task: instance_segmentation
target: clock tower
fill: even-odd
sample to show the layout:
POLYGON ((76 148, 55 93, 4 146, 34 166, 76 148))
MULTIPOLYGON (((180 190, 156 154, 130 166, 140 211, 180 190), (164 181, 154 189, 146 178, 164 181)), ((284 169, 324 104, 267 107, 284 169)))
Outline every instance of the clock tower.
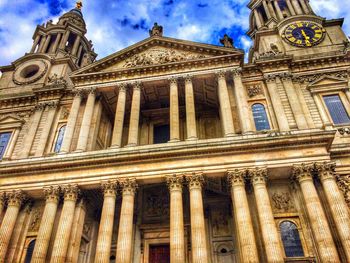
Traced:
POLYGON ((249 61, 253 62, 271 57, 282 56, 291 56, 295 58, 302 58, 318 56, 321 54, 326 55, 332 55, 344 52, 348 46, 348 39, 342 29, 343 19, 336 19, 328 20, 315 14, 308 0, 252 0, 248 6, 252 11, 250 17, 250 29, 247 34, 254 40, 254 44, 250 52, 249 61))

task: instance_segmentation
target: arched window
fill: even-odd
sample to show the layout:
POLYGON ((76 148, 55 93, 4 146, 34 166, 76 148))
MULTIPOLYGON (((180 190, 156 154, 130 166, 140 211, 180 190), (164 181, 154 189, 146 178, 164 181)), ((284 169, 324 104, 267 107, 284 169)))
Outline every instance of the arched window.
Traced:
POLYGON ((255 124, 256 128, 257 131, 266 130, 270 130, 270 126, 265 108, 265 107, 263 104, 257 103, 253 105, 252 106, 252 111, 255 124))
POLYGON ((328 96, 323 97, 334 124, 350 124, 350 118, 343 104, 339 95, 332 95, 328 96))
POLYGON ((66 125, 63 126, 59 129, 55 145, 54 150, 55 153, 59 153, 60 152, 63 141, 64 136, 66 128, 66 125))
POLYGON ((280 231, 285 253, 287 257, 303 257, 304 255, 300 237, 299 232, 296 225, 293 222, 289 221, 285 221, 280 224, 280 231))
POLYGON ((24 263, 30 263, 31 261, 34 249, 36 240, 32 240, 29 244, 28 246, 26 255, 24 263))
POLYGON ((7 132, 5 133, 0 133, 0 160, 2 159, 3 155, 4 155, 6 150, 11 137, 11 132, 7 132))

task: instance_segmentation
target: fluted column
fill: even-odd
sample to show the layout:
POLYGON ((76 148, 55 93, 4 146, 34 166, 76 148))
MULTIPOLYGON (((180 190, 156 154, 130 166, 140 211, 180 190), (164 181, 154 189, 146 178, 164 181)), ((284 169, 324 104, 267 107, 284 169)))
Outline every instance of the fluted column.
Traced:
POLYGON ((259 29, 263 26, 263 22, 262 22, 258 13, 258 10, 256 9, 254 9, 254 15, 257 26, 258 30, 259 29))
POLYGON ((72 55, 75 56, 77 55, 77 53, 79 46, 81 42, 81 37, 82 36, 78 35, 74 43, 72 50, 72 55))
POLYGON ((297 15, 302 15, 303 13, 303 12, 301 8, 298 0, 291 0, 293 6, 295 11, 296 11, 297 15))
POLYGON ((179 122, 180 124, 179 113, 179 109, 178 88, 178 83, 176 78, 171 78, 170 81, 170 95, 169 101, 170 99, 170 141, 171 141, 175 142, 180 140, 180 129, 179 122))
POLYGON ((278 93, 277 87, 277 83, 276 82, 279 77, 276 75, 270 75, 265 77, 268 91, 269 91, 269 94, 273 107, 279 128, 280 131, 289 131, 290 129, 288 122, 288 120, 283 107, 281 99, 278 93))
POLYGON ((185 241, 184 237, 185 235, 184 230, 183 207, 182 189, 183 187, 183 176, 177 175, 173 175, 175 176, 170 176, 166 178, 170 193, 170 259, 171 263, 185 263, 185 241))
POLYGON ((274 6, 275 6, 277 17, 280 21, 281 20, 285 18, 284 17, 280 7, 278 3, 278 1, 273 1, 274 6))
POLYGON ((270 11, 266 2, 266 0, 264 0, 262 1, 264 9, 268 19, 269 19, 273 16, 272 15, 270 11))
POLYGON ((25 197, 22 191, 18 190, 19 191, 13 191, 7 194, 8 200, 8 204, 7 209, 0 228, 0 262, 5 262, 6 253, 14 228, 21 205, 25 197))
POLYGON ((57 33, 57 35, 54 45, 52 49, 52 53, 55 53, 56 52, 60 42, 62 35, 62 33, 57 33))
POLYGON ((48 35, 45 41, 45 43, 41 52, 45 53, 46 52, 51 40, 52 36, 50 35, 48 35))
POLYGON ((267 3, 269 9, 272 17, 275 18, 277 18, 277 16, 271 1, 268 0, 267 3))
POLYGON ((141 93, 141 83, 135 83, 133 87, 132 103, 131 108, 130 118, 129 127, 128 142, 128 146, 134 146, 138 145, 139 131, 139 123, 140 113, 141 93))
POLYGON ((31 121, 29 129, 26 134, 24 138, 23 146, 21 150, 21 155, 20 153, 21 158, 25 158, 29 157, 30 152, 36 135, 37 130, 39 126, 45 104, 39 104, 34 108, 34 113, 31 118, 31 121))
POLYGON ((45 263, 48 249, 51 238, 54 223, 56 216, 57 209, 59 201, 60 189, 58 186, 51 186, 43 190, 45 195, 46 201, 45 206, 42 217, 35 245, 32 258, 32 263, 45 263))
POLYGON ((58 102, 56 101, 54 102, 48 103, 46 107, 47 107, 48 111, 47 116, 44 127, 41 133, 40 138, 36 151, 35 156, 39 157, 44 155, 47 144, 48 138, 50 134, 52 125, 53 123, 57 108, 58 104, 58 102))
POLYGON ((314 167, 312 164, 303 164, 299 165, 293 165, 293 177, 299 182, 301 189, 302 194, 304 199, 306 208, 309 218, 311 227, 318 250, 321 262, 340 262, 340 260, 333 240, 327 219, 324 212, 319 198, 315 187, 313 181, 312 174, 314 167))
POLYGON ((218 95, 220 107, 220 115, 222 120, 221 121, 223 128, 225 138, 226 137, 234 136, 235 134, 233 122, 232 112, 227 85, 226 80, 226 76, 225 72, 219 72, 217 73, 218 85, 218 95))
POLYGON ((291 2, 291 0, 286 0, 286 1, 288 8, 289 11, 292 16, 296 15, 296 13, 291 2))
POLYGON ((348 208, 344 198, 336 182, 335 173, 335 163, 316 163, 316 169, 324 190, 331 212, 333 218, 341 241, 344 250, 347 258, 347 261, 350 262, 350 217, 348 208))
POLYGON ((102 182, 102 187, 104 195, 104 199, 102 211, 99 228, 98 239, 96 248, 95 263, 106 263, 110 262, 110 252, 112 243, 113 227, 115 211, 117 182, 115 181, 102 182))
POLYGON ((126 85, 122 83, 119 87, 119 90, 117 103, 115 116, 113 132, 112 139, 111 147, 113 147, 117 148, 121 147, 124 122, 126 98, 126 85))
POLYGON ((247 196, 245 188, 245 182, 246 170, 236 170, 228 172, 228 179, 231 186, 231 195, 233 206, 233 213, 235 216, 236 223, 238 234, 238 240, 240 251, 241 258, 241 262, 243 263, 247 262, 252 263, 254 262, 259 263, 259 259, 257 249, 251 217, 249 207, 247 196))
POLYGON ((61 148, 60 153, 68 153, 70 150, 71 145, 75 128, 80 108, 83 95, 82 91, 80 90, 75 92, 75 96, 71 107, 69 115, 65 132, 64 137, 61 148))
POLYGON ((132 258, 133 236, 133 223, 134 207, 134 203, 135 195, 137 187, 136 180, 134 179, 125 179, 120 182, 122 189, 122 203, 119 224, 118 238, 117 247, 116 258, 116 262, 121 263, 130 263, 132 258))
POLYGON ((196 117, 195 104, 195 100, 193 88, 193 84, 191 76, 186 76, 185 81, 185 92, 186 112, 186 119, 187 135, 187 139, 190 140, 196 140, 197 138, 196 117))
POLYGON ((77 205, 75 209, 73 224, 69 243, 66 261, 66 263, 74 263, 78 262, 78 259, 80 250, 80 246, 82 237, 85 218, 86 212, 86 206, 85 201, 82 197, 77 205))
POLYGON ((209 256, 208 252, 206 234, 204 213, 202 192, 202 188, 204 181, 203 175, 199 173, 200 174, 194 174, 186 177, 188 184, 190 195, 190 206, 191 228, 191 237, 192 259, 193 263, 209 263, 209 256))
POLYGON ((249 175, 251 178, 254 189, 256 204, 258 211, 258 215, 263 238, 263 241, 267 258, 267 262, 276 263, 280 263, 284 262, 284 257, 281 245, 279 239, 279 235, 277 230, 269 197, 266 184, 267 178, 267 168, 257 168, 255 169, 249 170, 249 175))
POLYGON ((3 218, 2 219, 3 213, 3 212, 5 205, 6 200, 6 196, 5 192, 0 192, 0 225, 1 227, 1 223, 3 218))
POLYGON ((66 44, 68 40, 70 33, 70 32, 68 29, 64 34, 61 42, 59 46, 60 49, 64 49, 66 46, 66 44))
POLYGON ((71 233, 74 216, 75 207, 78 196, 80 192, 77 185, 68 185, 63 188, 64 196, 64 202, 56 234, 51 257, 51 263, 61 263, 66 262, 66 258, 69 241, 71 233))
POLYGON ((282 79, 283 85, 285 89, 293 114, 295 118, 295 120, 299 129, 307 129, 309 128, 299 99, 292 81, 291 75, 287 74, 283 74, 285 75, 282 75, 282 79))
POLYGON ((237 108, 237 109, 239 116, 242 132, 244 134, 253 132, 254 129, 251 120, 252 117, 250 111, 247 100, 246 92, 242 82, 242 70, 243 69, 239 68, 233 70, 234 92, 236 100, 237 108))
POLYGON ((89 90, 89 92, 82 121, 82 122, 78 139, 77 147, 76 151, 80 151, 82 152, 86 151, 87 147, 88 140, 91 127, 92 120, 96 97, 96 90, 92 88, 92 89, 89 90))
POLYGON ((31 49, 30 53, 34 53, 37 46, 39 42, 41 36, 39 35, 37 35, 33 43, 33 45, 31 49))
POLYGON ((300 3, 305 14, 309 14, 310 12, 310 11, 305 1, 306 0, 300 0, 300 3))

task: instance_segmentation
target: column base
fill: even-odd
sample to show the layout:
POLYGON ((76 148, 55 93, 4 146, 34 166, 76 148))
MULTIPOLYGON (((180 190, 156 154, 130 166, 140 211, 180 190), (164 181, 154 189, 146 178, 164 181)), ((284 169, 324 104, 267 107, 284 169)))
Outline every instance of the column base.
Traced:
POLYGON ((117 145, 113 145, 108 148, 113 149, 118 149, 122 147, 118 145, 117 145))
POLYGON ((132 143, 134 144, 129 144, 124 147, 135 147, 139 145, 132 143))
POLYGON ((225 134, 225 137, 233 137, 237 135, 234 133, 228 133, 230 134, 225 134))
POLYGON ((173 139, 169 141, 167 142, 169 143, 173 143, 180 142, 180 139, 173 139))
POLYGON ((186 141, 195 141, 199 139, 196 137, 189 137, 191 138, 187 138, 186 141))

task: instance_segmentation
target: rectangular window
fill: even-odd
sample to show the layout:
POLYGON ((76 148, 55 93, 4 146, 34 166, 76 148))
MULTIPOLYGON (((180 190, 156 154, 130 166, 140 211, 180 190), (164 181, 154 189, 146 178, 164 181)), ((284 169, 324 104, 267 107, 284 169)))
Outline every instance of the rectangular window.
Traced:
POLYGON ((159 126, 155 126, 154 129, 154 144, 167 143, 170 139, 170 126, 168 125, 163 125, 159 126))
POLYGON ((7 132, 5 133, 0 133, 0 161, 3 157, 3 155, 4 155, 9 142, 11 137, 11 132, 7 132))
POLYGON ((323 97, 326 105, 331 116, 334 124, 350 124, 350 118, 343 104, 339 95, 328 95, 330 96, 325 96, 323 97))

